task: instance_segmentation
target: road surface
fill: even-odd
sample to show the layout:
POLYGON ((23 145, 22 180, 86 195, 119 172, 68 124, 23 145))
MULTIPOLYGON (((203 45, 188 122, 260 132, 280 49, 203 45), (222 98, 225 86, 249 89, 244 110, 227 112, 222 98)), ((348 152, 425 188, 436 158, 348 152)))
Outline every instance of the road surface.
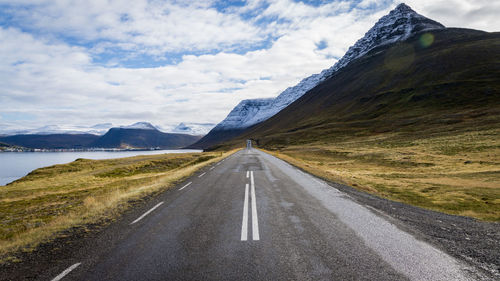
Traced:
POLYGON ((252 148, 247 148, 218 163, 207 167, 177 187, 157 197, 136 216, 123 218, 124 222, 104 239, 92 246, 84 253, 75 253, 75 258, 59 268, 50 270, 53 280, 337 280, 473 280, 479 278, 472 268, 430 245, 415 238, 400 228, 397 223, 367 207, 357 203, 346 194, 270 155, 252 148))

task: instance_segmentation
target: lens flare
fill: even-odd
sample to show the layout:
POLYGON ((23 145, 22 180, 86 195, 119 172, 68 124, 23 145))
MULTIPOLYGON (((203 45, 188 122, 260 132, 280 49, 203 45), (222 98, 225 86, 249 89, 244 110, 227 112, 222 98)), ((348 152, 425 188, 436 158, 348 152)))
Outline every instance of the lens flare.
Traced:
POLYGON ((386 67, 390 70, 395 72, 402 71, 409 68, 413 63, 415 59, 415 52, 414 48, 411 44, 403 43, 389 49, 386 53, 384 61, 386 67))
POLYGON ((434 41, 434 35, 430 33, 426 33, 422 35, 421 34, 419 41, 420 41, 420 45, 425 48, 431 46, 434 41))

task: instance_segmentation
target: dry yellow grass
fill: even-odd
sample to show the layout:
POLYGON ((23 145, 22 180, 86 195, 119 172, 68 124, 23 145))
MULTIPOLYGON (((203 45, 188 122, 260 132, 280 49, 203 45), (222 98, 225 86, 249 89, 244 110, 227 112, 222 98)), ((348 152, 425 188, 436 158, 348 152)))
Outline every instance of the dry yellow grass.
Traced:
POLYGON ((122 212, 130 206, 129 202, 164 190, 187 178, 202 167, 226 157, 236 151, 219 152, 153 155, 106 160, 92 160, 80 159, 68 164, 53 166, 36 170, 29 175, 9 185, 0 187, 0 262, 9 259, 12 253, 21 250, 30 250, 41 243, 54 238, 70 228, 92 223, 98 223, 108 219, 116 218, 122 212))
POLYGON ((334 143, 319 143, 284 147, 271 153, 318 176, 334 181, 343 183, 390 199, 452 214, 468 216, 491 221, 500 221, 500 129, 493 129, 487 131, 462 133, 451 136, 436 136, 404 141, 394 136, 385 135, 360 138, 334 143))

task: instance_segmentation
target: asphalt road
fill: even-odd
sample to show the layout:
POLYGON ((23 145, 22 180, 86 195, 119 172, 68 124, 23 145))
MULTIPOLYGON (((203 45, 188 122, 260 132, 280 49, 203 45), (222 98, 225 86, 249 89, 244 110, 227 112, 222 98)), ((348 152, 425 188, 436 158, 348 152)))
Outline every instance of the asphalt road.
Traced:
POLYGON ((395 222, 366 206, 355 203, 348 195, 270 155, 254 149, 245 149, 218 163, 206 168, 174 189, 159 196, 132 217, 124 217, 120 226, 108 231, 106 236, 65 262, 64 267, 47 269, 53 280, 417 280, 477 280, 481 278, 473 268, 407 233, 395 222))

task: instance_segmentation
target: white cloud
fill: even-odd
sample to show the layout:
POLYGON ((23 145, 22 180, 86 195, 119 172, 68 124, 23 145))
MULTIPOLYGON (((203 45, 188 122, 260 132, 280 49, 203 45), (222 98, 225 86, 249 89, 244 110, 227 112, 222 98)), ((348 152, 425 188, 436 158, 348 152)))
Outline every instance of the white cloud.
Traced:
MULTIPOLYGON (((363 1, 358 8, 351 9, 349 1, 340 1, 316 7, 287 0, 275 1, 267 5, 261 1, 249 1, 245 7, 229 7, 223 12, 213 9, 210 2, 202 1, 183 5, 153 1, 106 1, 72 1, 41 1, 16 2, 15 6, 27 4, 31 9, 10 11, 20 22, 17 27, 0 27, 0 104, 0 127, 38 127, 48 124, 91 125, 108 121, 117 125, 145 121, 164 127, 171 127, 181 122, 202 123, 218 123, 242 99, 274 96, 308 76, 330 66, 381 17, 397 4, 385 5, 384 1, 370 0, 363 1), (124 50, 123 56, 138 57, 143 53, 162 55, 173 50, 183 50, 179 63, 149 68, 128 68, 120 65, 120 58, 110 57, 106 64, 94 62, 96 55, 116 48, 124 50), (276 38, 265 48, 242 49, 269 36, 276 38), (244 19, 244 13, 259 11, 256 17, 244 19), (185 50, 198 50, 199 55, 187 54, 185 50), (5 116, 31 116, 16 120, 5 116), (322 41, 325 48, 318 50, 316 45, 322 41)), ((500 30, 500 22, 493 14, 499 11, 498 4, 485 1, 449 0, 454 2, 437 0, 407 1, 417 12, 441 22, 446 25, 500 30)))
POLYGON ((167 1, 151 1, 145 0, 123 1, 118 0, 102 1, 58 1, 46 0, 44 1, 4 1, 13 3, 9 10, 14 18, 23 28, 50 34, 56 33, 75 38, 82 43, 89 41, 96 41, 103 40, 108 43, 101 46, 119 47, 128 50, 159 55, 165 52, 175 52, 189 50, 198 50, 217 49, 234 45, 250 44, 263 39, 258 28, 242 20, 238 15, 222 13, 213 8, 207 7, 210 1, 191 1, 176 3, 171 3, 167 1), (28 7, 27 9, 18 7, 28 7))
POLYGON ((403 1, 418 12, 426 16, 439 22, 448 27, 458 27, 482 30, 492 32, 500 30, 500 19, 498 16, 500 13, 500 1, 484 0, 408 0, 403 1))

